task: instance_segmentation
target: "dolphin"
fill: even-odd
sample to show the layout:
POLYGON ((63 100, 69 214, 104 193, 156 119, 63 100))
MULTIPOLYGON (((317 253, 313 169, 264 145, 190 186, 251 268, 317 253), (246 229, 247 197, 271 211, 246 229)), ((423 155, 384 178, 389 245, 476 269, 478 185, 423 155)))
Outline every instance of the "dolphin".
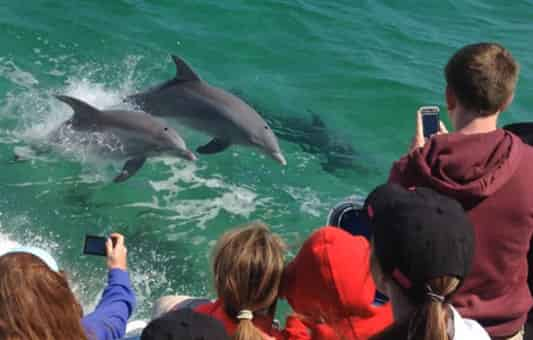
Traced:
POLYGON ((129 96, 125 99, 136 105, 144 111, 156 116, 172 117, 182 124, 213 137, 210 142, 197 148, 197 152, 201 154, 212 154, 220 152, 234 144, 256 147, 264 153, 283 165, 287 163, 279 146, 277 138, 267 123, 252 107, 236 96, 222 89, 210 85, 199 77, 184 60, 176 56, 172 56, 177 70, 175 78, 143 92, 129 96))
POLYGON ((67 104, 73 109, 74 113, 70 119, 63 123, 62 127, 67 126, 76 131, 99 132, 111 135, 120 145, 119 152, 121 156, 125 156, 127 160, 121 172, 114 178, 114 182, 123 182, 137 172, 143 165, 148 157, 163 154, 167 154, 192 161, 196 160, 195 156, 187 147, 184 141, 176 131, 157 118, 144 112, 138 111, 116 110, 100 110, 78 99, 62 95, 56 95, 55 97, 67 104))

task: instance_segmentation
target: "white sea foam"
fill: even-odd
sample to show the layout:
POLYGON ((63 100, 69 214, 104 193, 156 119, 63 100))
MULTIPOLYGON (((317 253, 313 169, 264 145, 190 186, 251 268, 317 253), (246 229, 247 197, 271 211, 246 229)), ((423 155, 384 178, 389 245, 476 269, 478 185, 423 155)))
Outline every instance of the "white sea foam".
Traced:
POLYGON ((163 163, 167 165, 171 173, 169 177, 163 180, 149 182, 151 186, 158 195, 154 195, 151 202, 139 202, 126 205, 132 207, 141 207, 174 212, 167 219, 178 225, 191 223, 193 220, 199 228, 205 228, 207 222, 214 219, 223 211, 248 218, 259 206, 265 205, 272 199, 268 198, 259 198, 252 188, 241 185, 226 183, 221 176, 211 175, 204 177, 198 173, 204 170, 193 163, 186 163, 176 159, 168 158, 162 158, 163 163), (179 193, 186 190, 193 190, 199 188, 208 188, 210 197, 203 199, 184 199, 179 197, 179 193))
POLYGON ((303 188, 288 186, 284 189, 295 201, 300 202, 300 210, 302 213, 317 217, 324 215, 324 213, 328 211, 329 207, 329 204, 325 202, 319 197, 317 192, 308 187, 303 188))
MULTIPOLYGON (((10 239, 9 236, 0 232, 0 253, 2 253, 8 250, 9 249, 19 246, 19 245, 17 242, 10 239)), ((0 224, 0 228, 1 230, 1 226, 0 224)))
MULTIPOLYGON (((79 98, 98 108, 116 107, 125 106, 121 102, 126 93, 133 92, 135 66, 140 59, 136 57, 128 57, 116 78, 124 80, 117 83, 121 86, 111 86, 97 78, 101 75, 96 72, 99 68, 92 65, 80 66, 77 73, 70 76, 62 87, 48 89, 38 88, 39 82, 30 73, 23 70, 10 60, 0 59, 0 76, 24 88, 14 87, 5 96, 0 112, 0 120, 7 120, 16 121, 17 128, 0 131, 0 142, 15 144, 15 154, 25 159, 45 161, 57 153, 61 154, 65 157, 76 160, 84 164, 84 170, 92 171, 105 169, 104 161, 98 152, 105 138, 100 134, 76 134, 68 129, 62 129, 59 138, 51 139, 50 134, 55 133, 60 125, 72 116, 71 108, 58 100, 52 95, 63 94, 79 98), (47 152, 34 152, 40 150, 50 151, 50 147, 55 152, 51 155, 47 152)), ((105 66, 101 71, 107 73, 105 66)), ((114 145, 109 145, 112 150, 114 145)))
POLYGON ((22 87, 29 88, 39 84, 39 82, 32 74, 28 72, 23 70, 19 67, 14 62, 10 60, 5 61, 0 59, 0 75, 1 75, 7 78, 12 82, 22 87))

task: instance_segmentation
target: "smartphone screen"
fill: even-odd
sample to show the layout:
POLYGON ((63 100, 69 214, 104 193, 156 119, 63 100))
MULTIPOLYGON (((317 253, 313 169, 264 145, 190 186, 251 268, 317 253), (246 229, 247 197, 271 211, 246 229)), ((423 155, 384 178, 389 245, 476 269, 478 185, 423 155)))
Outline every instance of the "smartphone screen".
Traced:
POLYGON ((106 245, 105 245, 107 238, 105 237, 89 235, 86 235, 85 239, 85 243, 83 251, 84 255, 85 254, 91 255, 106 256, 106 245))
POLYGON ((439 125, 440 121, 439 112, 439 108, 435 106, 429 106, 420 108, 422 114, 422 118, 423 132, 425 138, 428 138, 439 131, 439 125))

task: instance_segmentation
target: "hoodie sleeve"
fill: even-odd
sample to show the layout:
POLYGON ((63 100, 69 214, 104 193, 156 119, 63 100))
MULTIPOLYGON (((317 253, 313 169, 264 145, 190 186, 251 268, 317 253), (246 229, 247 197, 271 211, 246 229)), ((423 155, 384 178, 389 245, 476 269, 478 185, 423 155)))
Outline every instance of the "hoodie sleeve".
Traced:
POLYGON ((135 307, 136 302, 134 292, 132 288, 128 272, 120 269, 113 269, 108 272, 108 283, 97 306, 93 312, 87 315, 82 319, 82 323, 87 335, 90 340, 112 340, 122 338, 125 334, 127 322, 135 307))
POLYGON ((403 185, 404 180, 405 182, 404 175, 405 171, 407 167, 408 161, 408 155, 406 155, 401 158, 398 161, 394 162, 389 174, 388 183, 392 183, 400 185, 404 186, 403 185))
POLYGON ((311 340, 311 332, 309 329, 299 317, 294 315, 287 316, 285 328, 283 331, 284 339, 289 340, 311 340))

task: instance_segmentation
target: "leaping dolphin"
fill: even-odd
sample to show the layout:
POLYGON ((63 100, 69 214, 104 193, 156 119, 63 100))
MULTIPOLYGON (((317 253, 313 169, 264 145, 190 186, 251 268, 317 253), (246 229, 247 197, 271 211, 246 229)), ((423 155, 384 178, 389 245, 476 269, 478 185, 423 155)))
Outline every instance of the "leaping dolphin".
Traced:
POLYGON ((172 56, 177 69, 176 77, 160 85, 143 92, 130 96, 126 100, 131 101, 145 111, 156 116, 172 117, 182 124, 202 132, 214 138, 208 143, 196 149, 199 154, 214 154, 224 150, 233 144, 237 144, 256 147, 283 165, 287 163, 279 146, 277 138, 267 123, 252 107, 236 96, 219 88, 210 85, 204 81, 189 67, 185 61, 176 56, 172 56))
POLYGON ((197 160, 195 156, 186 146, 184 141, 177 132, 162 121, 144 112, 120 110, 100 110, 78 99, 69 96, 57 95, 56 98, 71 106, 74 112, 73 116, 63 124, 69 126, 76 131, 100 132, 111 134, 113 138, 118 139, 120 146, 119 152, 120 156, 128 158, 121 173, 114 178, 115 183, 124 181, 136 173, 143 165, 148 157, 163 154, 168 154, 192 161, 197 160))

